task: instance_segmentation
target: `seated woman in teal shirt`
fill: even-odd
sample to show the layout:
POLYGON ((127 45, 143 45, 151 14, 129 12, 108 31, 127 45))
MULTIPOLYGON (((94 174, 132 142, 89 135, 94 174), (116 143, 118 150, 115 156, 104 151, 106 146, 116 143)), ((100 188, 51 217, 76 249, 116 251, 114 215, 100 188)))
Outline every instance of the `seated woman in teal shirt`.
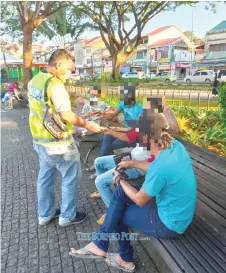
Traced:
MULTIPOLYGON (((196 180, 190 157, 184 146, 178 141, 173 139, 168 132, 169 126, 167 121, 163 114, 153 113, 145 109, 138 121, 129 122, 131 127, 139 129, 139 133, 140 145, 151 151, 155 159, 152 163, 145 161, 139 161, 135 167, 146 173, 145 180, 142 186, 135 188, 129 182, 122 174, 115 170, 114 175, 114 183, 118 185, 114 192, 103 224, 95 235, 94 241, 79 250, 71 249, 71 255, 81 258, 91 258, 104 259, 108 265, 127 272, 135 272, 135 266, 133 256, 133 249, 130 242, 129 227, 133 228, 156 238, 171 238, 176 237, 185 232, 191 223, 194 215, 196 204, 196 180), (116 236, 119 246, 119 253, 108 253, 109 243, 108 235, 113 233, 118 235, 116 236)), ((131 161, 122 161, 119 164, 119 169, 126 169, 131 167, 131 161)))

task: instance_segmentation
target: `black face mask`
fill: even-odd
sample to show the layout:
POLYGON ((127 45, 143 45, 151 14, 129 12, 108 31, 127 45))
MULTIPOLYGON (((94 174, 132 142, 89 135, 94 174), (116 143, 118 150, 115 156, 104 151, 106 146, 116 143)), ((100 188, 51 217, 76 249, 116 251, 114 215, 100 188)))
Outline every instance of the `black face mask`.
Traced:
POLYGON ((125 105, 131 106, 131 107, 135 105, 136 101, 134 101, 134 100, 130 98, 126 98, 124 101, 125 105))

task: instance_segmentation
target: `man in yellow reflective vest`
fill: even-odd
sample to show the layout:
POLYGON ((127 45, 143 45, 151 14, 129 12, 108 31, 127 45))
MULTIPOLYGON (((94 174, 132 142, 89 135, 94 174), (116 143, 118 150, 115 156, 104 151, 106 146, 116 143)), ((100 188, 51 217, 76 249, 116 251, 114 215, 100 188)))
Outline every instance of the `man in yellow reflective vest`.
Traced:
POLYGON ((39 225, 47 225, 53 218, 59 217, 59 226, 66 226, 83 222, 86 218, 86 213, 77 211, 77 196, 79 179, 81 175, 80 156, 71 134, 72 125, 82 127, 94 133, 98 133, 102 130, 100 126, 93 122, 88 122, 81 118, 71 111, 71 105, 68 92, 65 88, 63 81, 69 74, 73 66, 74 58, 65 49, 58 49, 51 56, 46 70, 40 72, 29 82, 28 86, 29 106, 30 110, 29 121, 31 133, 33 138, 34 148, 39 157, 40 167, 37 186, 39 225), (47 94, 48 100, 52 111, 59 116, 66 126, 67 130, 64 134, 63 138, 59 139, 55 138, 43 125, 43 118, 45 114, 44 91, 48 78, 52 78, 48 81, 47 94), (61 209, 55 209, 54 179, 54 175, 56 169, 62 174, 62 196, 61 209))

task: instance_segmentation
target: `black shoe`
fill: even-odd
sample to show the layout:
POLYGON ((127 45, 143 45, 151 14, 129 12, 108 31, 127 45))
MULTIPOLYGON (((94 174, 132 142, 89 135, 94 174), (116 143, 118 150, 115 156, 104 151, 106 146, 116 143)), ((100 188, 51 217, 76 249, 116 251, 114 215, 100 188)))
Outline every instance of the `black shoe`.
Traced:
POLYGON ((61 212, 59 208, 57 208, 55 213, 53 217, 49 220, 47 221, 39 220, 39 225, 45 225, 49 224, 52 220, 58 217, 59 217, 61 212))
POLYGON ((68 222, 64 223, 60 223, 59 221, 59 225, 62 227, 66 227, 74 224, 78 224, 84 222, 86 220, 87 216, 87 214, 83 212, 77 212, 76 215, 76 217, 72 218, 70 218, 68 222))

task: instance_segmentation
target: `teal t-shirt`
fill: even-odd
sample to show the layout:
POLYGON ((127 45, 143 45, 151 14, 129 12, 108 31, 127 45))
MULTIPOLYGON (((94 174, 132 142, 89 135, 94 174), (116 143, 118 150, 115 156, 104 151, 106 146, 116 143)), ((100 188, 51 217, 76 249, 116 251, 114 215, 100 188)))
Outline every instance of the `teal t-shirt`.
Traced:
POLYGON ((159 216, 161 220, 165 225, 169 229, 180 233, 185 231, 191 222, 195 211, 197 194, 196 179, 189 154, 183 145, 178 140, 174 140, 171 147, 160 152, 156 159, 150 164, 145 177, 145 181, 142 187, 145 193, 153 197, 156 197, 156 202, 159 216))
POLYGON ((121 101, 118 106, 117 109, 123 112, 124 118, 124 123, 127 128, 128 126, 127 121, 130 120, 138 120, 140 115, 143 111, 143 108, 137 103, 136 103, 131 107, 127 107, 129 106, 123 103, 125 102, 121 101))

